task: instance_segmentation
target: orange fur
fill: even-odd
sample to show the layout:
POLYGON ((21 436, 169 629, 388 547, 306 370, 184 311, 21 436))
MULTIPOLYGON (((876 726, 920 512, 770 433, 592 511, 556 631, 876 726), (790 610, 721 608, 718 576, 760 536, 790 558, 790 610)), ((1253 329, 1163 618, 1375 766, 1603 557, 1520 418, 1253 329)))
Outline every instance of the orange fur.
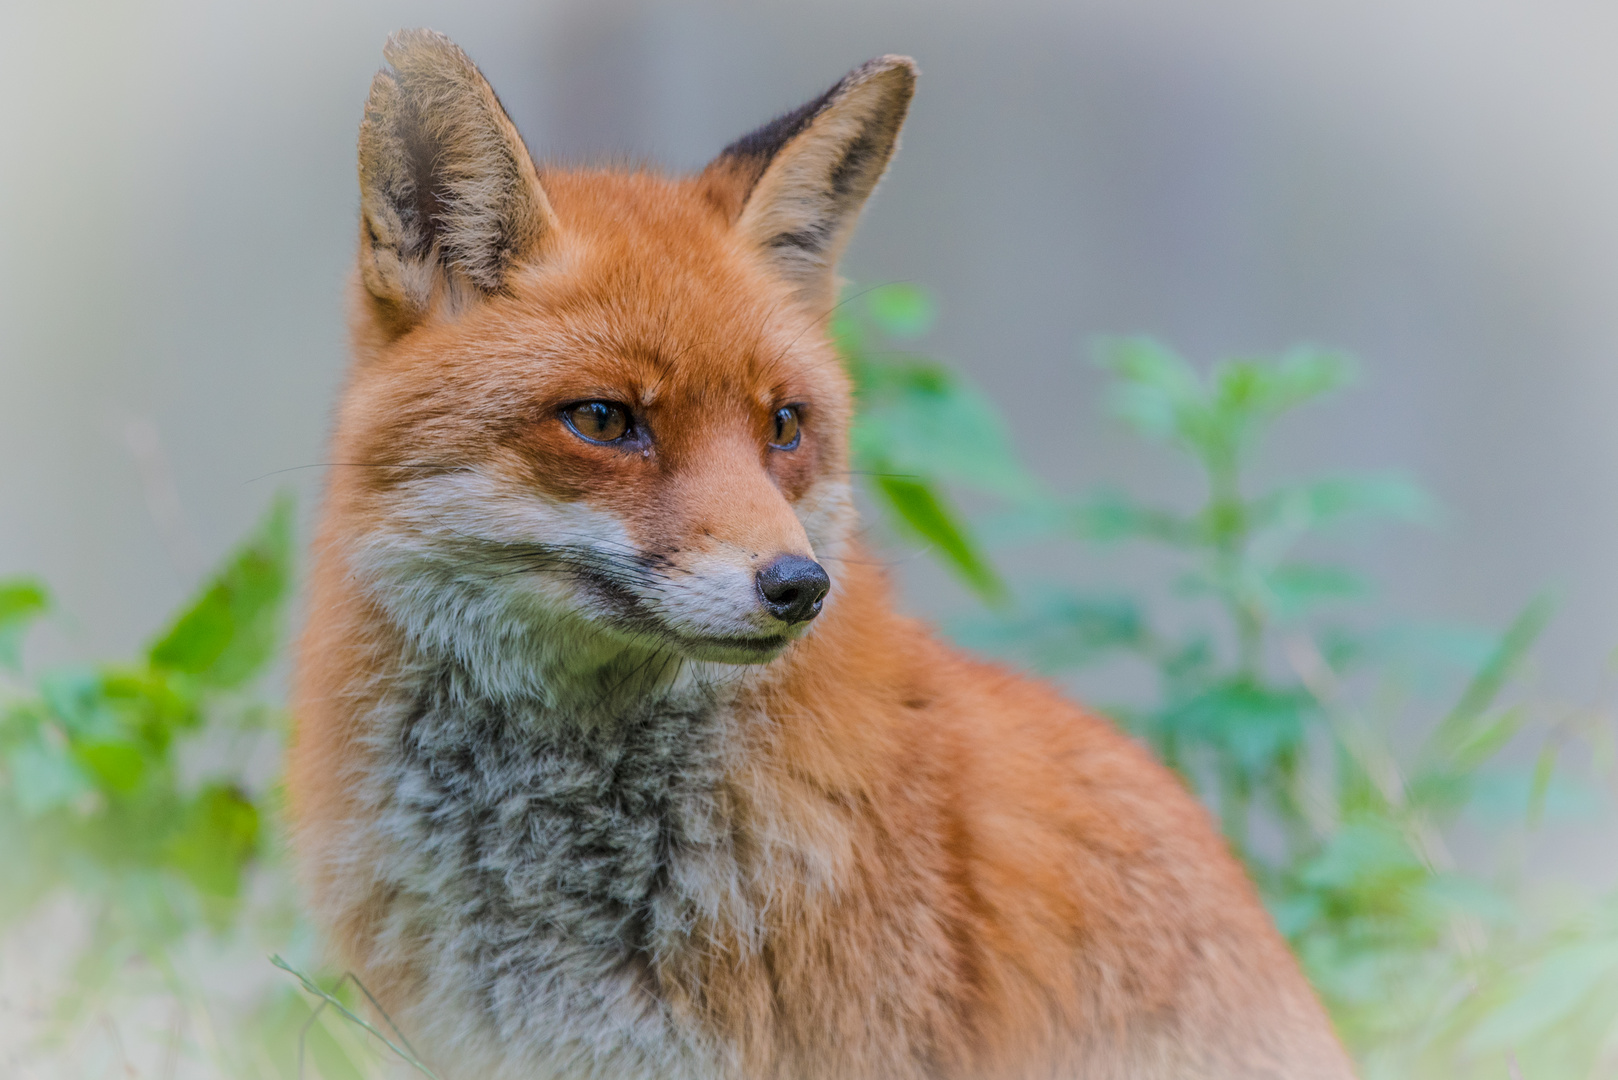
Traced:
MULTIPOLYGON (((492 1048, 483 1067, 464 1056, 497 1034, 466 1036, 424 950, 435 929, 399 862, 402 840, 376 823, 388 793, 371 790, 392 745, 376 729, 425 650, 365 560, 432 530, 437 509, 398 524, 426 485, 472 485, 490 520, 518 520, 530 504, 614 524, 616 540, 667 569, 657 603, 718 566, 756 567, 782 552, 821 559, 834 582, 823 614, 758 664, 726 669, 698 649, 629 635, 622 646, 726 676, 720 705, 730 727, 716 780, 702 796, 722 826, 711 876, 682 886, 699 898, 674 935, 626 960, 668 1029, 711 1051, 707 1066, 670 1065, 666 1074, 765 1077, 1350 1077, 1350 1068, 1296 965, 1200 805, 1138 745, 1041 684, 965 657, 893 611, 882 576, 847 537, 849 385, 823 332, 832 261, 853 217, 837 219, 821 262, 780 263, 749 204, 755 192, 814 182, 803 163, 836 151, 826 114, 848 127, 878 113, 888 139, 862 196, 879 175, 909 96, 909 66, 886 60, 804 124, 773 163, 732 155, 694 179, 621 172, 515 171, 500 199, 519 203, 520 240, 507 263, 485 259, 474 281, 440 253, 475 241, 449 236, 387 250, 386 274, 366 260, 387 235, 364 235, 354 306, 356 360, 337 425, 331 478, 300 657, 290 783, 295 830, 315 912, 342 955, 414 1038, 421 1030, 429 1057, 446 1076, 612 1075, 605 1033, 560 1065, 514 1065, 492 1048), (565 403, 596 398, 629 403, 656 440, 637 452, 585 442, 556 418, 565 403), (803 404, 803 443, 789 452, 767 448, 771 411, 786 402, 803 404), (783 159, 797 172, 770 180, 783 159)), ((460 63, 443 40, 419 35, 392 47, 418 63, 460 63)), ((439 545, 479 525, 480 514, 446 502, 456 533, 433 532, 439 545)))

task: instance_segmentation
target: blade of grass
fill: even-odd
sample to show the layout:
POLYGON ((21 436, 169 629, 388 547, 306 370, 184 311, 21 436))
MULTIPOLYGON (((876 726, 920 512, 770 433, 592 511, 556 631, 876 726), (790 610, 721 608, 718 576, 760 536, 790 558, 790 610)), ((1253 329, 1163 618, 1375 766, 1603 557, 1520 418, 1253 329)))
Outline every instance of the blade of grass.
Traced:
MULTIPOLYGON (((354 977, 355 984, 384 1018, 402 1045, 397 1044, 374 1026, 353 1012, 337 998, 314 982, 309 976, 294 967, 277 954, 272 954, 269 958, 272 964, 295 977, 307 992, 316 995, 346 1018, 361 1027, 380 1040, 403 1061, 432 1080, 441 1080, 416 1054, 408 1041, 359 979, 354 977)), ((344 978, 354 978, 351 974, 344 978)))
POLYGON ((1541 595, 1529 603, 1503 634, 1493 653, 1473 677, 1455 706, 1439 725, 1429 741, 1429 752, 1448 757, 1465 743, 1481 715, 1490 707, 1505 684, 1517 671, 1528 651, 1549 622, 1556 605, 1549 596, 1541 595))

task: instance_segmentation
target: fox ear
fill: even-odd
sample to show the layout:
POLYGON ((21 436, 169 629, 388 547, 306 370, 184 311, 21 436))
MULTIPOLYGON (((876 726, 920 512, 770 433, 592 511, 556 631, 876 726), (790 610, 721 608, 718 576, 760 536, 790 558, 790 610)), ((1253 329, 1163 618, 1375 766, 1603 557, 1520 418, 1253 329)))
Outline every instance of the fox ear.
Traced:
POLYGON ((835 264, 849 238, 857 214, 887 168, 913 93, 917 67, 909 57, 883 56, 858 67, 819 98, 776 119, 727 147, 705 170, 702 179, 710 199, 733 218, 737 229, 768 256, 808 304, 829 306, 835 294, 835 264))
POLYGON ((513 264, 536 251, 554 227, 554 219, 531 156, 491 87, 465 53, 445 36, 429 30, 405 30, 391 36, 383 51, 389 66, 373 79, 359 138, 359 171, 362 222, 359 261, 361 280, 397 333, 417 322, 440 298, 454 299, 471 291, 487 294, 500 291, 513 264))

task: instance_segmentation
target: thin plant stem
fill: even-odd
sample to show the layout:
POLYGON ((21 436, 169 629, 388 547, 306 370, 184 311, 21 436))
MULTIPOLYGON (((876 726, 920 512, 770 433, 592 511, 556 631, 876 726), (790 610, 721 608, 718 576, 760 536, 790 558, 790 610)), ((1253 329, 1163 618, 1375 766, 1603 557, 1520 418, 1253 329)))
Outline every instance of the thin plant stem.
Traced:
MULTIPOLYGON (((441 1080, 418 1056, 406 1038, 360 980, 351 973, 345 974, 344 981, 351 979, 382 1016, 399 1041, 395 1042, 377 1028, 353 1012, 336 997, 317 984, 308 976, 277 955, 269 957, 272 964, 297 978, 306 991, 322 999, 322 1008, 329 1004, 347 1019, 358 1025, 381 1041, 407 1064, 432 1080, 441 1080)), ((300 1070, 301 1066, 302 1048, 300 1044, 300 1070)))

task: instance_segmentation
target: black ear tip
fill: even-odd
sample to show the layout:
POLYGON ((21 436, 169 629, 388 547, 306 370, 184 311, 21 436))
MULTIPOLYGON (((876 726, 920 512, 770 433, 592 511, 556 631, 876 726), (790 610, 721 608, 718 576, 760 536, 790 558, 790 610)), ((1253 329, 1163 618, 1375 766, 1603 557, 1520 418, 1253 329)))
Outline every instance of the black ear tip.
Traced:
POLYGON ((912 85, 919 74, 919 68, 915 60, 908 56, 896 54, 887 54, 873 59, 852 71, 846 81, 851 84, 885 77, 912 85))
POLYGON ((916 61, 910 56, 899 54, 884 54, 869 63, 879 65, 884 69, 901 69, 913 77, 919 74, 919 67, 916 61))

